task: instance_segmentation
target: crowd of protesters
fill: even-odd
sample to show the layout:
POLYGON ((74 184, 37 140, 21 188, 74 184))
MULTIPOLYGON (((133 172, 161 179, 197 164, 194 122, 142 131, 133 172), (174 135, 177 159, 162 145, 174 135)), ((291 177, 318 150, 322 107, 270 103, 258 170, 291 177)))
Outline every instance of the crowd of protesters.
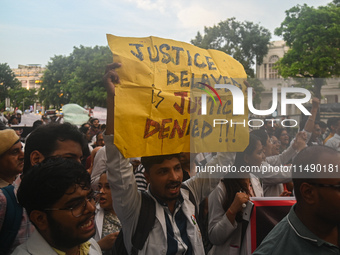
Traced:
POLYGON ((186 153, 126 159, 113 143, 114 129, 114 88, 120 84, 116 70, 121 65, 114 63, 107 67, 104 78, 107 95, 107 124, 102 124, 94 117, 79 127, 68 123, 58 123, 52 120, 38 120, 25 140, 20 140, 20 135, 10 128, 11 121, 6 125, 0 121, 0 254, 123 254, 122 249, 128 254, 251 254, 248 237, 244 234, 250 220, 244 218, 243 212, 252 197, 295 196, 297 202, 286 216, 268 235, 253 254, 340 254, 340 179, 337 172, 329 172, 324 176, 317 173, 311 177, 299 176, 291 170, 295 166, 314 164, 331 164, 334 168, 340 165, 340 118, 329 118, 327 123, 315 121, 320 101, 313 98, 311 115, 300 127, 301 131, 292 137, 290 131, 265 118, 264 127, 251 131, 247 148, 241 153, 186 153), (231 165, 238 169, 245 167, 266 168, 285 165, 289 171, 281 172, 244 173, 232 177, 224 175, 217 178, 206 172, 195 172, 195 166, 214 165, 231 165))

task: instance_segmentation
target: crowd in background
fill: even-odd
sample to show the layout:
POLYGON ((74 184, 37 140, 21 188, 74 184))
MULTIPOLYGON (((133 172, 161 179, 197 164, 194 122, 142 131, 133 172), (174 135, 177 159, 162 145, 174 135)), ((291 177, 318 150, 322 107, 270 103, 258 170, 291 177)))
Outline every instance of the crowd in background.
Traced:
MULTIPOLYGON (((195 165, 203 166, 220 162, 233 165, 239 168, 245 166, 290 165, 299 152, 306 147, 325 145, 332 148, 336 151, 340 151, 340 118, 329 118, 326 123, 315 119, 319 105, 319 101, 315 99, 313 103, 312 116, 300 125, 301 132, 294 134, 288 129, 279 125, 268 117, 264 118, 264 126, 250 132, 249 144, 245 151, 234 154, 226 153, 182 153, 177 156, 166 158, 157 163, 151 163, 142 158, 132 158, 126 162, 117 151, 115 158, 111 160, 112 141, 107 147, 105 141, 106 124, 101 124, 96 117, 78 127, 67 123, 60 124, 56 119, 45 116, 34 122, 31 132, 25 137, 21 137, 20 129, 11 132, 11 125, 19 125, 22 112, 18 111, 11 116, 6 116, 6 124, 0 121, 0 188, 13 187, 20 203, 25 209, 21 211, 20 223, 16 233, 10 240, 10 244, 2 254, 10 254, 19 245, 26 242, 29 237, 34 236, 35 243, 43 237, 57 254, 63 254, 58 249, 65 248, 68 254, 100 254, 100 250, 105 254, 118 254, 113 248, 119 232, 124 228, 124 239, 128 236, 124 227, 132 223, 124 216, 131 213, 123 210, 125 202, 116 197, 117 188, 134 190, 133 185, 140 191, 148 191, 148 183, 153 183, 150 170, 155 165, 174 160, 180 162, 180 179, 190 187, 196 185, 191 179, 200 174, 195 172, 195 165), (53 177, 53 171, 46 170, 61 165, 68 169, 79 168, 78 176, 68 176, 70 183, 61 192, 58 198, 64 198, 72 185, 76 185, 71 194, 79 194, 86 197, 78 203, 68 204, 68 209, 55 207, 61 199, 50 200, 55 202, 54 207, 46 208, 31 200, 41 199, 45 206, 52 206, 47 200, 55 195, 49 193, 47 186, 41 185, 41 192, 46 192, 46 197, 35 194, 33 187, 30 197, 25 193, 30 185, 35 185, 44 178, 63 178, 61 173, 53 177), (83 218, 87 209, 91 215, 76 224, 75 230, 68 226, 68 220, 64 221, 58 229, 57 220, 47 217, 48 229, 42 219, 42 214, 35 214, 37 210, 46 211, 69 210, 76 219, 83 218), (121 183, 117 184, 117 180, 111 176, 114 171, 121 171, 130 166, 136 183, 125 184, 126 178, 122 172, 121 183), (70 232, 83 230, 84 238, 74 246, 72 242, 68 243, 66 238, 75 239, 70 232), (82 167, 74 166, 57 158, 68 158, 81 163, 82 167), (46 176, 33 174, 35 168, 46 171, 46 176), (95 221, 96 235, 90 228, 95 221), (90 177, 83 174, 81 169, 85 169, 90 177), (33 235, 37 228, 41 236, 33 235), (117 162, 111 169, 110 161, 117 162), (92 235, 97 242, 91 240, 92 235), (118 215, 114 208, 118 208, 118 215), (70 244, 65 246, 64 242, 70 244)), ((228 178, 220 178, 211 193, 200 199, 198 204, 201 236, 202 236, 202 253, 197 252, 190 235, 179 223, 184 224, 185 220, 177 211, 181 211, 176 203, 164 205, 157 195, 155 182, 151 193, 164 208, 167 233, 166 254, 242 254, 248 241, 244 236, 244 226, 247 225, 242 217, 242 212, 251 197, 274 196, 292 196, 296 194, 290 173, 278 178, 248 174, 232 179, 228 178), (177 214, 176 219, 170 216, 177 214)), ((0 196, 0 228, 4 229, 8 218, 5 205, 9 203, 2 190, 0 196)), ((165 185, 172 194, 178 192, 179 187, 177 181, 165 185)), ((153 244, 148 242, 149 249, 143 247, 143 252, 150 251, 153 244)), ((323 183, 317 185, 324 187, 334 187, 323 183)), ((55 179, 58 186, 64 185, 55 179)), ((58 191, 58 187, 53 186, 52 190, 58 191)), ((339 192, 339 183, 335 192, 339 192)), ((132 225, 137 224, 137 217, 132 225)), ((156 238, 150 231, 151 238, 156 238)), ((3 237, 0 233, 0 244, 3 237)), ((127 196, 126 201, 133 198, 127 196)), ((185 199, 182 206, 186 206, 185 199)))

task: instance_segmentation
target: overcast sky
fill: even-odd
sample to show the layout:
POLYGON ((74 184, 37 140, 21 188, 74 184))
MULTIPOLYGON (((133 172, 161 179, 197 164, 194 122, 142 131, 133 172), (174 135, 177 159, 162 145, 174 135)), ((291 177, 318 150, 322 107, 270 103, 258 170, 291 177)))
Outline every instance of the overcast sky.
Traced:
POLYGON ((234 1, 226 0, 90 0, 0 0, 0 63, 7 63, 13 68, 17 68, 18 64, 40 64, 44 67, 53 55, 68 55, 73 51, 73 47, 82 45, 86 46, 107 45, 106 37, 107 33, 119 36, 140 37, 155 36, 187 42, 194 38, 198 31, 203 32, 204 26, 211 26, 232 17, 236 17, 238 21, 246 20, 258 23, 272 32, 272 40, 281 40, 273 34, 274 29, 280 25, 285 16, 285 11, 298 4, 307 4, 315 7, 328 4, 332 0, 238 0, 234 1))

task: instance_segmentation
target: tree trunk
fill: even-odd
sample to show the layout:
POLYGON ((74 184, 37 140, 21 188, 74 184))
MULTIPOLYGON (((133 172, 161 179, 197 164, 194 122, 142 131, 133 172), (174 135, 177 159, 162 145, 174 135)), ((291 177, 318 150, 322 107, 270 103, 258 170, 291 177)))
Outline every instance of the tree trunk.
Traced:
POLYGON ((313 93, 314 91, 314 96, 320 99, 321 101, 321 89, 324 84, 325 80, 324 78, 315 78, 314 81, 314 86, 313 93))

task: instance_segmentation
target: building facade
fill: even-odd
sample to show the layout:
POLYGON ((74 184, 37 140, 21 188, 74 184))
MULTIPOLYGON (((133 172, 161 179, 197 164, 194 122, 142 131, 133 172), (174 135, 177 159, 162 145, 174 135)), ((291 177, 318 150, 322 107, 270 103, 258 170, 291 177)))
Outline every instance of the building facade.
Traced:
MULTIPOLYGON (((256 66, 256 77, 260 79, 265 89, 261 94, 261 103, 257 105, 257 109, 263 110, 268 109, 272 106, 272 88, 278 88, 278 100, 277 113, 276 111, 277 116, 282 116, 281 105, 281 91, 280 93, 282 87, 294 87, 297 83, 292 79, 284 79, 278 75, 278 71, 273 68, 278 60, 283 57, 286 52, 288 51, 289 47, 287 47, 285 43, 282 39, 281 41, 274 41, 270 43, 268 54, 264 57, 263 62, 261 65, 256 66)), ((339 102, 340 90, 340 78, 330 78, 326 80, 326 84, 322 86, 321 93, 323 97, 321 100, 321 104, 331 104, 339 102)), ((287 115, 299 121, 299 116, 301 115, 301 111, 296 107, 292 105, 287 105, 287 115)))
MULTIPOLYGON (((16 68, 12 69, 16 77, 21 83, 22 87, 27 89, 27 90, 31 89, 35 89, 37 90, 41 87, 42 79, 44 72, 47 69, 39 64, 30 64, 28 65, 20 65, 16 68)), ((36 112, 37 110, 41 112, 42 108, 41 104, 37 103, 36 103, 29 109, 32 111, 36 112)), ((7 103, 6 101, 6 107, 10 107, 10 102, 9 98, 7 103)))
POLYGON ((43 74, 46 69, 46 68, 42 67, 38 64, 30 64, 28 65, 19 65, 18 68, 12 70, 15 74, 16 78, 21 82, 23 88, 30 89, 39 89, 40 87, 41 81, 43 74))

